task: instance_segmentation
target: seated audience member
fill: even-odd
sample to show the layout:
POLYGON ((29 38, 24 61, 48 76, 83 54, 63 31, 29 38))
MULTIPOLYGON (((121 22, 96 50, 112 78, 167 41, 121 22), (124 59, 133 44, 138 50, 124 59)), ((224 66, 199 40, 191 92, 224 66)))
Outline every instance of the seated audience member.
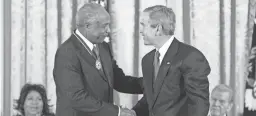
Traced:
POLYGON ((207 116, 227 116, 228 113, 231 109, 233 105, 233 90, 228 86, 224 84, 219 84, 221 85, 218 85, 213 89, 211 95, 210 108, 209 115, 207 116))
POLYGON ((46 93, 46 91, 43 85, 37 84, 25 84, 22 89, 20 93, 20 96, 18 100, 17 101, 17 106, 14 108, 19 111, 20 114, 16 115, 19 116, 54 116, 54 114, 50 112, 49 108, 48 101, 46 93))

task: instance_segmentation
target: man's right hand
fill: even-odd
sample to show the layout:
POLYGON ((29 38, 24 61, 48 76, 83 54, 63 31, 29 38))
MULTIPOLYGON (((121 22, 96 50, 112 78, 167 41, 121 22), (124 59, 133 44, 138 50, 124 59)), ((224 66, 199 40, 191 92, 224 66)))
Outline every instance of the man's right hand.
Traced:
POLYGON ((120 108, 120 116, 136 116, 136 114, 134 110, 131 110, 127 108, 120 108))

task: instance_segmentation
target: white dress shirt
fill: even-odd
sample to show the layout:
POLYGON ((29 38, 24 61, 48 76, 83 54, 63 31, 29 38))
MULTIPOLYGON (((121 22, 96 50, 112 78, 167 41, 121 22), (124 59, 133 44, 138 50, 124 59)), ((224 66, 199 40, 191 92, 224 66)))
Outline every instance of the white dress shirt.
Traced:
POLYGON ((90 48, 91 52, 94 46, 94 44, 92 43, 82 35, 78 29, 74 32, 80 37, 81 37, 81 38, 86 44, 86 45, 90 48))
POLYGON ((171 36, 170 39, 169 38, 159 50, 158 48, 158 50, 160 54, 159 59, 159 61, 160 65, 164 57, 172 42, 174 38, 174 36, 171 36))
MULTIPOLYGON (((207 116, 211 116, 210 111, 207 116)), ((227 116, 227 114, 223 115, 226 116, 227 116)))
MULTIPOLYGON (((206 116, 212 116, 210 114, 206 116)), ((223 116, 228 116, 226 114, 223 116)))

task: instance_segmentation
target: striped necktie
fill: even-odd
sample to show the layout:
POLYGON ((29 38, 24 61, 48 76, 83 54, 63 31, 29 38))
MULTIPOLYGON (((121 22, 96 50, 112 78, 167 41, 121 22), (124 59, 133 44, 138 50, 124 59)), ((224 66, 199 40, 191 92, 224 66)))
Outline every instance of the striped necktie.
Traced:
POLYGON ((154 61, 154 80, 156 80, 159 69, 160 65, 160 61, 159 58, 160 54, 159 51, 157 51, 155 52, 154 61))

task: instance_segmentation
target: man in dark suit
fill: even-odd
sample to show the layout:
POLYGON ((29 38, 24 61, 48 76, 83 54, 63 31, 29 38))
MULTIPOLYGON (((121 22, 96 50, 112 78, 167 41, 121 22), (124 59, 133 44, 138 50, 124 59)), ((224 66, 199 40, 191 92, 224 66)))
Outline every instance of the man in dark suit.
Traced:
POLYGON ((139 78, 126 76, 123 72, 117 65, 111 53, 111 51, 107 43, 103 42, 110 30, 109 27, 110 17, 104 8, 97 4, 89 3, 91 4, 86 4, 77 12, 76 23, 77 29, 73 33, 70 38, 61 45, 58 49, 55 58, 55 62, 53 74, 56 87, 57 100, 56 111, 56 116, 130 116, 135 115, 135 112, 126 108, 123 108, 113 105, 113 88, 120 92, 138 94, 143 92, 141 86, 142 81, 139 78))
POLYGON ((144 89, 144 95, 141 100, 137 103, 135 107, 133 108, 138 116, 206 116, 208 112, 209 108, 209 84, 207 76, 209 75, 210 71, 210 67, 204 55, 197 49, 189 45, 180 42, 173 36, 175 28, 175 15, 172 9, 161 5, 157 5, 145 9, 140 20, 141 28, 140 32, 143 37, 145 45, 151 45, 156 48, 144 56, 142 60, 143 83, 144 89))
POLYGON ((218 85, 212 90, 211 97, 210 108, 209 115, 207 116, 227 116, 227 115, 231 109, 233 105, 233 90, 229 86, 222 84, 218 85))

